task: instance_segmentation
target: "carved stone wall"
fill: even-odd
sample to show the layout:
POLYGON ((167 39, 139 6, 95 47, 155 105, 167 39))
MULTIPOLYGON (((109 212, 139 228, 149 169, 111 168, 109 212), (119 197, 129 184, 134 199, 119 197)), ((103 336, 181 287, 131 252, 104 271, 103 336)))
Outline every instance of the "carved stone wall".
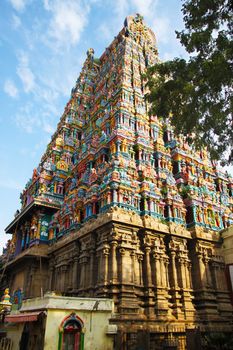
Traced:
POLYGON ((176 334, 184 332, 186 327, 198 327, 211 329, 212 326, 227 329, 232 318, 232 309, 227 288, 223 260, 220 250, 220 243, 218 239, 209 240, 204 231, 201 238, 197 238, 197 234, 186 230, 178 225, 163 225, 155 219, 147 217, 143 218, 135 213, 118 208, 112 208, 109 213, 103 214, 87 226, 82 232, 78 231, 64 245, 59 241, 50 248, 50 270, 49 289, 76 296, 88 296, 109 297, 114 300, 116 317, 114 321, 118 323, 120 329, 127 330, 131 333, 140 330, 148 331, 152 333, 164 332, 164 328, 168 322, 172 331, 176 334))

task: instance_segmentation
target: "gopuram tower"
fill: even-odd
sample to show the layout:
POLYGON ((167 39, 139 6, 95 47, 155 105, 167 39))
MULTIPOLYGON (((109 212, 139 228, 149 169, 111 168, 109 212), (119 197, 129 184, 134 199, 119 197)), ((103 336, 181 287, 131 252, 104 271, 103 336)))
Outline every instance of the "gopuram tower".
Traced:
POLYGON ((12 239, 9 243, 5 265, 5 282, 13 293, 20 282, 26 298, 40 295, 39 280, 43 282, 43 290, 56 291, 68 296, 105 297, 114 299, 116 316, 113 321, 118 327, 117 339, 124 338, 130 350, 141 334, 146 334, 152 350, 163 336, 173 335, 183 350, 187 328, 198 327, 202 332, 221 331, 231 331, 232 309, 225 274, 219 231, 233 223, 233 180, 210 161, 206 150, 196 151, 186 143, 183 136, 175 138, 171 127, 157 117, 149 115, 149 107, 145 99, 147 89, 144 75, 148 66, 155 64, 158 59, 154 33, 145 25, 141 15, 127 17, 122 30, 99 59, 95 58, 93 49, 89 49, 83 68, 55 132, 39 165, 21 195, 22 209, 5 231, 12 234, 12 239))

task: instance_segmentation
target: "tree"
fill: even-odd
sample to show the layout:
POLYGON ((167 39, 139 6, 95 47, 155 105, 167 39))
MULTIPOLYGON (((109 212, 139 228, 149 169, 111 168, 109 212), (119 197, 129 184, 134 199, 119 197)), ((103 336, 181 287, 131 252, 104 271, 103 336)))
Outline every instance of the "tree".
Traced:
POLYGON ((147 75, 149 90, 148 99, 151 104, 151 113, 165 118, 169 118, 176 134, 182 133, 199 148, 206 146, 210 152, 212 159, 222 159, 229 163, 233 161, 233 116, 232 111, 233 101, 233 5, 232 0, 185 0, 182 9, 185 28, 182 32, 176 32, 177 37, 190 56, 188 60, 176 58, 171 61, 159 63, 148 69, 147 75))

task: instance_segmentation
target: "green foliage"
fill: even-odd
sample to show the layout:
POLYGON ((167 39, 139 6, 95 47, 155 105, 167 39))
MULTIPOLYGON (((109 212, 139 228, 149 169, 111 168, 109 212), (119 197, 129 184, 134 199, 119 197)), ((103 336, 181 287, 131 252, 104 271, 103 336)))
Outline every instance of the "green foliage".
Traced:
POLYGON ((147 98, 151 104, 151 113, 165 118, 169 117, 176 133, 182 133, 199 148, 207 146, 213 159, 224 159, 224 151, 228 156, 228 163, 233 161, 233 118, 232 114, 233 104, 233 8, 231 0, 186 0, 183 5, 182 10, 184 18, 185 30, 175 33, 190 55, 188 60, 176 58, 171 61, 159 63, 148 69, 147 78, 150 91, 147 98))

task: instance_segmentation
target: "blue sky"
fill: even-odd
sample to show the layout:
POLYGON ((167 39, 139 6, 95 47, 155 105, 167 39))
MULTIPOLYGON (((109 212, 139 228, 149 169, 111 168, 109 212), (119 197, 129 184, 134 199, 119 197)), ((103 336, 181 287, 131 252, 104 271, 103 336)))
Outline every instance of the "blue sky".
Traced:
POLYGON ((146 22, 154 31, 156 35, 161 60, 184 56, 185 52, 176 39, 174 31, 183 27, 181 10, 181 0, 131 0, 127 1, 117 0, 1 0, 0 5, 0 152, 0 247, 11 237, 4 234, 4 229, 11 221, 15 212, 20 206, 19 196, 27 181, 31 177, 33 168, 37 167, 41 157, 55 129, 85 59, 87 48, 94 48, 96 57, 100 56, 105 49, 121 29, 126 16, 137 12, 143 15, 146 22))

